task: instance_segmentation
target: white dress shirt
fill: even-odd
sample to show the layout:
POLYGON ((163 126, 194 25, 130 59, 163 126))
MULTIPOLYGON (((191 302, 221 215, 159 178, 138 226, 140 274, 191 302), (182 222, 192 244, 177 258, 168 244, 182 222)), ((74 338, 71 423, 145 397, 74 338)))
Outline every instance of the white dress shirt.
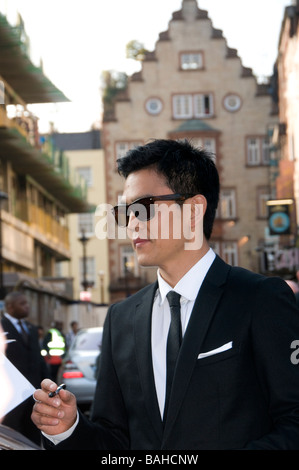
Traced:
MULTIPOLYGON (((163 418, 166 384, 166 346, 168 331, 170 324, 170 311, 168 302, 166 296, 169 291, 173 290, 181 295, 181 311, 182 335, 184 335, 187 327, 197 294, 208 271, 215 258, 215 253, 210 249, 180 280, 174 288, 173 288, 165 282, 158 271, 158 281, 159 287, 156 293, 153 305, 152 318, 152 357, 156 390, 161 416, 163 418)), ((77 419, 74 425, 70 429, 63 433, 53 436, 42 433, 55 444, 57 444, 71 435, 78 422, 78 414, 77 419)))
MULTIPOLYGON (((22 334, 22 332, 21 328, 19 324, 20 319, 16 318, 12 316, 6 312, 5 311, 4 315, 6 318, 10 320, 10 321, 19 333, 22 334)), ((28 328, 25 321, 21 319, 22 324, 26 332, 28 333, 28 328)))
POLYGON ((166 348, 168 332, 170 324, 170 308, 166 296, 169 291, 173 290, 181 295, 181 312, 182 336, 185 333, 198 292, 207 273, 211 265, 215 258, 215 253, 210 249, 180 280, 174 288, 165 282, 158 271, 158 282, 159 286, 154 301, 152 315, 152 355, 155 383, 157 395, 161 416, 163 415, 166 385, 166 348))

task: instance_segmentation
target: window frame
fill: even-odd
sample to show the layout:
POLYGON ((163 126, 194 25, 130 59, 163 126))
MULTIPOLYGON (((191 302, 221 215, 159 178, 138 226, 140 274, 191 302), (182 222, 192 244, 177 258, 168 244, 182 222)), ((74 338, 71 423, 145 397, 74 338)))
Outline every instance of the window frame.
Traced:
POLYGON ((269 139, 264 134, 263 136, 259 135, 246 136, 246 165, 249 167, 266 166, 270 166, 270 157, 271 151, 269 139), (255 141, 255 145, 251 145, 251 141, 255 141))
POLYGON ((182 51, 179 56, 180 70, 185 71, 193 71, 202 70, 204 67, 204 55, 202 51, 182 51), (197 61, 193 59, 197 56, 200 60, 199 60, 197 61), (184 58, 188 58, 191 60, 187 61, 189 60, 184 61, 184 58), (193 67, 192 64, 196 64, 193 67))
POLYGON ((121 140, 116 140, 114 146, 115 150, 114 155, 115 153, 115 161, 116 161, 120 158, 124 157, 128 151, 138 146, 143 145, 144 141, 140 139, 132 140, 123 139, 121 140), (118 148, 120 145, 124 145, 125 147, 124 151, 118 152, 118 148))
POLYGON ((222 188, 220 192, 219 205, 218 217, 223 220, 233 220, 237 219, 237 195, 236 188, 222 188), (230 193, 227 197, 224 197, 225 192, 230 193), (226 207, 225 209, 224 205, 225 203, 226 207))
POLYGON ((213 93, 205 92, 201 93, 176 93, 172 95, 172 113, 173 119, 189 119, 210 118, 214 116, 214 97, 213 93), (198 106, 201 101, 201 111, 199 106, 198 106), (181 112, 179 108, 185 108, 181 112), (208 103, 204 102, 208 100, 208 103), (205 111, 208 109, 208 112, 205 111), (184 104, 183 99, 185 102, 184 104))
POLYGON ((85 235, 89 237, 94 235, 95 227, 95 215, 96 214, 87 212, 88 213, 81 213, 77 214, 77 227, 78 235, 81 235, 84 228, 85 235), (86 219, 90 218, 90 220, 85 222, 82 220, 85 216, 86 219), (89 231, 88 228, 92 228, 89 231))
POLYGON ((77 168, 76 166, 76 171, 86 182, 87 189, 93 186, 93 174, 92 167, 90 166, 78 166, 77 168))

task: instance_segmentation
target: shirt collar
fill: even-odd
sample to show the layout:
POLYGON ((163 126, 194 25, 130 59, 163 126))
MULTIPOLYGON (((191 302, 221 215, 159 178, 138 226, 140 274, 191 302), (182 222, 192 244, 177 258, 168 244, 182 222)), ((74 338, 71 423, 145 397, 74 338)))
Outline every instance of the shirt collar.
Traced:
POLYGON ((171 290, 173 290, 181 295, 183 299, 191 301, 195 300, 202 283, 208 271, 216 256, 213 250, 210 248, 208 252, 181 278, 173 289, 161 276, 158 269, 158 280, 160 299, 161 305, 164 301, 168 292, 171 290))
POLYGON ((10 320, 13 325, 18 325, 20 320, 24 325, 25 319, 19 319, 12 316, 6 312, 5 311, 4 316, 5 316, 10 320))

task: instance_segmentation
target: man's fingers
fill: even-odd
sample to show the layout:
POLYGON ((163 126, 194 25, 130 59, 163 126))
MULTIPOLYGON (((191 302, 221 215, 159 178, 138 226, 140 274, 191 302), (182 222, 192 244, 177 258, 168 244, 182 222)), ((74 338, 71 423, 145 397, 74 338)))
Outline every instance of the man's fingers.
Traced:
POLYGON ((56 383, 49 379, 44 379, 41 384, 42 390, 43 390, 48 393, 56 390, 58 386, 56 383))

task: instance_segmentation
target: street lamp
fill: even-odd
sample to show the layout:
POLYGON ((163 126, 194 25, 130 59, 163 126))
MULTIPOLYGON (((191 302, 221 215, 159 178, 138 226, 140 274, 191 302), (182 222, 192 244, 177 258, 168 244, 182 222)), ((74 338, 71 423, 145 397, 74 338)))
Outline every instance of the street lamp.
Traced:
POLYGON ((86 247, 88 240, 89 242, 89 237, 86 236, 84 227, 83 229, 82 227, 81 236, 78 240, 82 243, 83 251, 83 280, 81 283, 85 292, 88 288, 93 286, 94 282, 90 281, 87 280, 87 266, 86 247))
POLYGON ((2 213, 1 215, 2 207, 2 202, 6 200, 8 200, 8 194, 2 191, 0 191, 0 299, 4 299, 6 293, 5 288, 3 282, 3 266, 2 247, 2 213))
POLYGON ((98 271, 98 272, 100 284, 100 303, 104 303, 104 278, 105 272, 102 270, 98 271))

